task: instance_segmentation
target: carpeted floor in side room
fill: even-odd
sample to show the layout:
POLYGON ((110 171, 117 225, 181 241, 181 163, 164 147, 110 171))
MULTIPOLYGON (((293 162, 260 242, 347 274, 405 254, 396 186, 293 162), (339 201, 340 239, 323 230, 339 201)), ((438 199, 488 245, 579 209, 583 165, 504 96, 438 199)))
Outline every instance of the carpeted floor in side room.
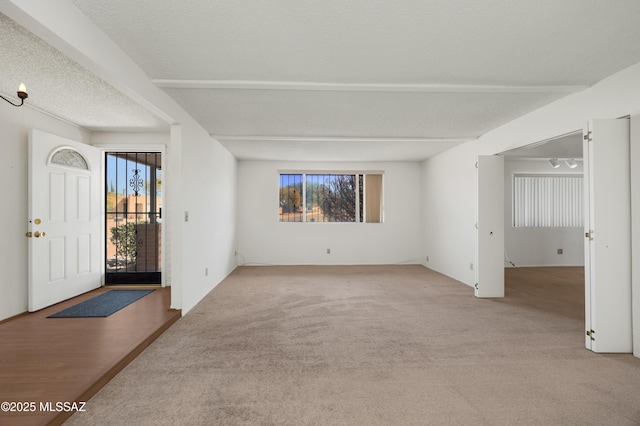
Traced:
POLYGON ((598 355, 584 349, 584 291, 579 268, 521 268, 506 271, 508 285, 505 299, 475 299, 472 288, 418 265, 389 266, 317 266, 239 267, 183 318, 176 323, 87 403, 86 412, 75 413, 66 424, 71 425, 542 425, 640 425, 640 360, 628 355, 598 355))

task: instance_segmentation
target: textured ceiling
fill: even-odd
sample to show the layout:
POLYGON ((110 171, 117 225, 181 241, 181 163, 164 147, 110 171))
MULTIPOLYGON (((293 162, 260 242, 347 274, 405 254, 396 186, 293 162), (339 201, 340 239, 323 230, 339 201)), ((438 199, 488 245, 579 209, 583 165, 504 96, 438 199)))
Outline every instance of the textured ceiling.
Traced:
POLYGON ((141 1, 119 0, 71 0, 74 4, 143 69, 145 73, 239 159, 326 160, 420 160, 464 141, 473 140, 492 129, 570 93, 579 91, 614 73, 640 61, 640 0, 547 0, 529 1, 495 0, 410 0, 399 2, 376 0, 325 1, 169 0, 141 1))
POLYGON ((74 124, 89 130, 153 130, 167 130, 167 124, 118 91, 113 87, 97 77, 4 15, 0 13, 0 62, 3 66, 0 70, 0 93, 15 100, 18 83, 25 82, 29 96, 25 104, 54 115, 74 124))

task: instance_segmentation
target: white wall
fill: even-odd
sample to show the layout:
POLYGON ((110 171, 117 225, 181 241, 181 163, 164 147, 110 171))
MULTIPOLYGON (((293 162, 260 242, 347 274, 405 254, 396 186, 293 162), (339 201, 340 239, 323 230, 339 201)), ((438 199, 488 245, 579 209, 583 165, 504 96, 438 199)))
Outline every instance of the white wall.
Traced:
POLYGON ((360 163, 298 163, 267 161, 240 161, 238 169, 238 260, 240 264, 374 264, 419 263, 421 216, 420 191, 420 162, 360 163), (319 171, 384 171, 383 183, 384 223, 378 224, 314 223, 280 223, 278 219, 279 185, 279 171, 319 171), (325 253, 329 247, 331 254, 325 253))
POLYGON ((0 320, 19 314, 27 310, 27 287, 28 283, 27 248, 27 240, 26 235, 28 218, 27 203, 27 151, 29 130, 33 128, 85 143, 89 143, 89 133, 50 117, 26 106, 16 108, 0 100, 0 127, 2 131, 0 142, 0 181, 3 182, 2 207, 0 215, 0 227, 2 234, 0 241, 0 268, 2 275, 0 282, 0 320))
POLYGON ((182 303, 183 312, 187 312, 230 273, 237 265, 234 253, 236 245, 236 231, 237 161, 224 147, 194 126, 184 126, 182 136, 182 167, 180 192, 181 204, 172 206, 182 222, 182 280, 183 284, 182 303), (189 211, 189 222, 184 222, 184 211, 189 211))
MULTIPOLYGON (((578 167, 569 170, 561 161, 561 168, 552 169, 547 161, 523 160, 516 161, 505 158, 505 199, 505 249, 508 257, 517 267, 526 266, 584 266, 584 239, 582 227, 530 228, 512 227, 513 183, 513 175, 519 173, 546 174, 582 174, 582 162, 578 162, 578 167), (557 254, 557 249, 563 249, 563 254, 557 254)), ((505 263, 507 267, 512 266, 505 263)))
POLYGON ((632 298, 633 332, 633 349, 635 357, 640 357, 640 249, 640 116, 631 116, 630 137, 631 185, 631 205, 632 213, 631 222, 632 234, 632 298))
POLYGON ((471 286, 475 281, 475 272, 469 266, 475 262, 476 230, 476 201, 475 186, 477 154, 472 151, 458 149, 456 154, 450 154, 446 151, 430 161, 423 163, 422 178, 422 255, 425 259, 426 266, 471 286))
POLYGON ((478 155, 490 155, 573 132, 584 128, 589 120, 601 118, 616 118, 631 114, 635 116, 640 110, 640 65, 639 63, 601 81, 589 89, 568 96, 508 123, 482 136, 479 140, 459 145, 424 162, 422 176, 423 214, 423 229, 422 240, 424 256, 429 255, 428 267, 459 280, 471 286, 474 282, 474 272, 469 269, 469 264, 475 257, 475 244, 476 176, 474 167, 478 155))
POLYGON ((102 147, 107 146, 120 146, 124 147, 131 146, 140 147, 149 146, 158 146, 162 145, 167 146, 170 140, 168 131, 166 132, 92 132, 90 135, 91 145, 102 147))

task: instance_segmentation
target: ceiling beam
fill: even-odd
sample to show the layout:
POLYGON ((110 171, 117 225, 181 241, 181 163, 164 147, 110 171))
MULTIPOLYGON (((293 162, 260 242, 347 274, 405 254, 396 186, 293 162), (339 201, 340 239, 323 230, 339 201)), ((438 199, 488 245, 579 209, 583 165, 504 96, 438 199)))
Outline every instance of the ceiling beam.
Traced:
POLYGON ((227 80, 195 80, 173 79, 153 79, 152 82, 159 88, 205 89, 233 89, 256 90, 286 90, 309 91, 400 92, 464 93, 573 93, 581 91, 590 87, 582 85, 548 85, 544 86, 534 85, 480 85, 458 84, 405 84, 355 83, 328 83, 306 82, 268 81, 227 80))
POLYGON ((287 136, 243 135, 227 135, 211 134, 210 136, 216 140, 239 141, 277 141, 281 142, 285 141, 318 142, 390 142, 443 142, 460 143, 478 140, 478 137, 453 138, 413 137, 356 137, 324 136, 314 137, 308 136, 287 136))

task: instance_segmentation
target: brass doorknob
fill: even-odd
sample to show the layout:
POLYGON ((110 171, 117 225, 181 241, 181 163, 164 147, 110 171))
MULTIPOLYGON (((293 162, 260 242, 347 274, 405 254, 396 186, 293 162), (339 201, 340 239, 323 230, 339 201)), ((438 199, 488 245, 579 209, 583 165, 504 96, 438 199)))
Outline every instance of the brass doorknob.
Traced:
POLYGON ((35 233, 33 234, 35 238, 39 238, 42 235, 44 238, 45 234, 43 231, 42 233, 39 231, 35 231, 37 232, 33 232, 35 233))
POLYGON ((31 238, 32 236, 32 232, 27 232, 26 235, 27 238, 31 238))

